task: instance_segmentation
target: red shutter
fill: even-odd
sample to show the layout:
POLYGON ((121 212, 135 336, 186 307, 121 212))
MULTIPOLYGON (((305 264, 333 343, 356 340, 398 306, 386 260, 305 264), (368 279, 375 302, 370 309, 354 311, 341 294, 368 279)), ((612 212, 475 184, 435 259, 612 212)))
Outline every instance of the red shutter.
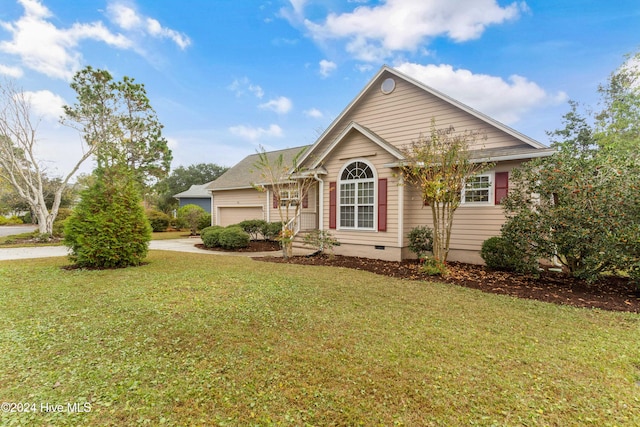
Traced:
POLYGON ((337 182, 330 182, 329 185, 329 229, 336 229, 336 224, 337 202, 337 182))
POLYGON ((494 192, 495 204, 501 204, 503 198, 507 196, 508 192, 508 172, 496 172, 495 175, 495 190, 494 192))
POLYGON ((308 208, 308 194, 305 194, 302 200, 302 208, 308 208))
POLYGON ((387 227, 387 181, 386 177, 378 180, 378 231, 386 231, 387 227))
POLYGON ((278 208, 278 200, 275 190, 273 193, 273 208, 276 209, 278 208))

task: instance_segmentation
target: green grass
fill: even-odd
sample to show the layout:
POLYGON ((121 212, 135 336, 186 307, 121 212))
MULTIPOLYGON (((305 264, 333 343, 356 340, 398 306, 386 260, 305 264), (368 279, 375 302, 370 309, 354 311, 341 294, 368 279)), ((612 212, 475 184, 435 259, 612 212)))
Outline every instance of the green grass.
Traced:
POLYGON ((411 426, 492 425, 623 426, 640 425, 640 316, 559 306, 489 294, 444 284, 404 281, 346 269, 262 263, 245 258, 152 251, 147 266, 109 271, 62 271, 66 258, 0 262, 0 401, 17 402, 61 404, 91 402, 90 413, 0 413, 0 425, 174 425, 407 425, 411 426))
MULTIPOLYGON (((21 247, 44 246, 61 246, 62 242, 44 243, 26 243, 20 242, 20 240, 33 238, 34 234, 32 231, 28 233, 17 234, 13 235, 0 237, 0 248, 14 248, 21 247)), ((152 240, 168 240, 189 237, 189 231, 172 231, 168 232, 152 232, 152 240)))
POLYGON ((152 240, 164 240, 184 238, 189 237, 189 231, 182 230, 180 231, 152 232, 152 240))

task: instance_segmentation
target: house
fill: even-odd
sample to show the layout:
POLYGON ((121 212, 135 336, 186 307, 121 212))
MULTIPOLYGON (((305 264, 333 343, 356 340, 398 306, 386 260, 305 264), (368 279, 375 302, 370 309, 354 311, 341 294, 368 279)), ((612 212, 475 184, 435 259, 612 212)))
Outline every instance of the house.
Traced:
POLYGON ((179 208, 189 204, 193 204, 201 207, 208 213, 212 213, 212 198, 211 194, 207 188, 212 182, 199 185, 191 185, 189 189, 173 196, 175 198, 179 200, 179 208))
MULTIPOLYGON (((456 212, 452 233, 449 260, 482 263, 479 251, 484 240, 499 234, 505 217, 499 201, 508 191, 510 170, 529 159, 551 155, 553 150, 505 125, 390 67, 384 66, 311 146, 294 148, 270 153, 290 158, 304 149, 298 164, 313 172, 317 183, 311 190, 296 221, 296 230, 302 231, 317 228, 329 231, 342 244, 334 250, 339 254, 391 260, 410 258, 414 255, 408 250, 407 234, 414 226, 431 224, 431 209, 424 207, 418 190, 403 183, 399 167, 404 159, 401 148, 429 132, 433 118, 437 127, 482 131, 487 137, 473 149, 478 160, 488 159, 495 164, 494 168, 474 178, 480 184, 474 190, 462 195, 462 204, 456 212)), ((253 171, 257 155, 251 155, 244 159, 207 187, 213 195, 212 220, 214 224, 226 225, 250 218, 278 221, 277 201, 267 188, 264 192, 258 191, 251 185, 259 179, 253 171)))

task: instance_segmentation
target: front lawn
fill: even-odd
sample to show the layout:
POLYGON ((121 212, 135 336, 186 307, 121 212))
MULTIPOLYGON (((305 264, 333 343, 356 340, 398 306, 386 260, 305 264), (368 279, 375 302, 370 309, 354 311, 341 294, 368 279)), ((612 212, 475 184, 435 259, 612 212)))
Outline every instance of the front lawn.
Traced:
POLYGON ((1 402, 15 402, 0 411, 1 425, 385 425, 595 425, 640 425, 640 315, 573 308, 490 294, 451 285, 397 279, 341 268, 259 263, 246 258, 152 251, 147 265, 130 269, 95 271, 63 270, 67 258, 42 259, 0 262, 0 391, 1 402), (35 412, 5 412, 6 408, 26 408, 35 412))

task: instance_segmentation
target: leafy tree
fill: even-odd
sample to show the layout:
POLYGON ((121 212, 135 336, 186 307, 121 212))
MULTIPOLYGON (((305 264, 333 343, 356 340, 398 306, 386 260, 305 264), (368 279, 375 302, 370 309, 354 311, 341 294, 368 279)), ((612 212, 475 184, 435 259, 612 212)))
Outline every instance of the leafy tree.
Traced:
POLYGON ((597 142, 601 148, 618 151, 625 154, 637 157, 640 143, 640 51, 632 55, 627 55, 623 64, 609 76, 606 84, 600 85, 598 90, 601 97, 601 110, 595 116, 595 131, 597 142))
POLYGON ((597 280, 603 272, 631 269, 640 263, 640 228, 636 221, 640 214, 640 161, 616 151, 601 148, 602 135, 592 130, 586 118, 577 112, 577 104, 572 103, 570 112, 564 116, 564 128, 550 134, 557 152, 552 157, 532 160, 512 172, 511 180, 513 187, 504 203, 508 219, 502 232, 504 238, 514 244, 527 261, 520 264, 526 270, 533 270, 537 265, 537 259, 557 259, 576 277, 592 281, 597 280))
POLYGON ((253 164, 259 174, 260 183, 253 186, 260 191, 266 191, 267 186, 277 201, 279 217, 282 224, 279 238, 282 245, 284 258, 292 257, 292 244, 297 224, 295 222, 299 216, 303 201, 315 183, 315 178, 297 163, 300 157, 304 152, 304 148, 290 159, 286 159, 283 153, 267 153, 262 146, 258 154, 258 160, 253 164))
POLYGON ((216 179, 229 169, 229 168, 212 163, 202 163, 191 165, 186 167, 182 166, 174 169, 169 176, 160 181, 155 187, 158 196, 157 205, 159 209, 165 212, 169 212, 177 208, 178 202, 173 196, 179 193, 187 190, 193 185, 198 185, 207 183, 216 179))
MULTIPOLYGON (((183 224, 190 229, 191 235, 196 235, 198 230, 200 229, 203 224, 203 218, 206 218, 208 214, 203 208, 194 204, 189 204, 180 208, 177 213, 178 220, 183 224)), ((210 225, 210 219, 208 224, 205 225, 210 225)))
POLYGON ((82 193, 81 199, 71 215, 66 221, 64 243, 71 249, 70 258, 77 266, 85 268, 117 268, 140 265, 146 257, 151 236, 151 228, 145 215, 135 181, 129 169, 122 165, 98 168, 95 172, 96 179, 94 184, 82 193))
POLYGON ((98 148, 98 144, 90 145, 83 150, 83 154, 76 163, 68 174, 60 178, 47 178, 46 170, 42 165, 42 159, 38 159, 37 118, 33 117, 31 103, 29 97, 12 82, 6 80, 0 83, 0 177, 5 185, 9 185, 19 200, 26 205, 36 218, 41 234, 52 234, 54 222, 65 195, 69 188, 69 182, 84 161, 91 157, 98 148))
POLYGON ((457 132, 453 127, 438 129, 434 120, 432 120, 430 134, 426 136, 422 135, 403 150, 406 159, 402 169, 402 174, 406 182, 414 185, 420 190, 423 202, 431 208, 432 216, 433 242, 433 257, 436 262, 443 265, 446 263, 450 246, 451 231, 455 213, 461 203, 461 193, 466 179, 487 169, 490 164, 472 162, 470 147, 483 135, 478 131, 467 130, 462 132, 457 132))
POLYGON ((87 144, 96 148, 96 158, 98 167, 105 168, 115 165, 124 165, 132 170, 136 180, 143 188, 165 177, 169 172, 172 155, 166 140, 162 135, 163 127, 149 101, 144 85, 136 83, 134 79, 126 76, 120 81, 115 81, 109 72, 88 66, 74 75, 71 86, 77 92, 77 102, 72 106, 64 106, 65 115, 63 122, 81 131, 87 144))

